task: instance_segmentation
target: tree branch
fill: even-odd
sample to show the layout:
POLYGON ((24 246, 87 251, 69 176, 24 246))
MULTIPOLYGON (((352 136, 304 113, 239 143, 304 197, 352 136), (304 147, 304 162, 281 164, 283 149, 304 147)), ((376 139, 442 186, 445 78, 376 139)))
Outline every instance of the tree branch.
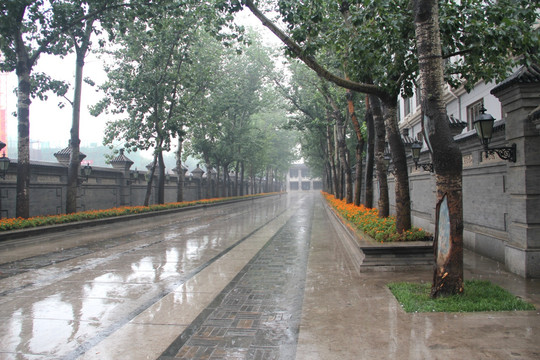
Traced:
POLYGON ((363 93, 375 95, 384 100, 389 99, 389 94, 381 88, 372 84, 359 83, 342 78, 330 72, 324 68, 316 61, 314 57, 305 53, 303 49, 260 12, 254 4, 252 0, 245 0, 245 4, 254 15, 260 20, 262 24, 275 34, 291 51, 295 55, 305 63, 309 67, 317 73, 321 77, 341 87, 363 93))
POLYGON ((465 49, 463 50, 462 50, 447 54, 443 54, 442 58, 445 59, 446 59, 450 58, 454 56, 463 55, 471 52, 473 50, 471 49, 465 49))
POLYGON ((82 22, 89 19, 94 18, 103 13, 110 10, 123 7, 131 7, 131 4, 118 4, 116 5, 106 6, 102 8, 95 11, 89 13, 70 22, 65 26, 60 28, 56 31, 52 31, 41 43, 39 47, 30 58, 29 62, 31 68, 35 62, 39 57, 47 48, 51 43, 57 40, 60 35, 65 34, 71 29, 82 22))

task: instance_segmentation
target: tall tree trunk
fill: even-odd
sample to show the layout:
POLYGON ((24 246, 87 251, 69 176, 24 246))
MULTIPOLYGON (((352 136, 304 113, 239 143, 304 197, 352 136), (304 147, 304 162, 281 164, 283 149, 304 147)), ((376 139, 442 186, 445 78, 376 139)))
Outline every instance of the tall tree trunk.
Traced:
POLYGON ((245 176, 245 166, 243 161, 241 161, 240 164, 240 191, 239 195, 241 196, 245 195, 245 182, 244 184, 245 176))
POLYGON ((349 163, 347 157, 347 148, 345 138, 345 132, 346 128, 344 119, 341 113, 337 111, 334 112, 334 117, 336 120, 336 134, 337 152, 340 165, 341 169, 342 187, 342 191, 341 198, 345 198, 346 203, 352 203, 353 201, 352 184, 351 171, 349 163))
POLYGON ((208 199, 211 198, 215 197, 219 197, 219 193, 218 195, 219 190, 217 188, 219 181, 219 173, 216 174, 217 178, 215 184, 213 184, 211 180, 212 178, 211 173, 212 175, 212 166, 210 165, 210 161, 208 156, 204 156, 205 166, 206 164, 207 178, 208 182, 206 187, 204 190, 204 198, 208 199))
POLYGON ((354 204, 359 207, 361 200, 362 176, 362 154, 364 146, 364 138, 362 134, 361 127, 355 112, 354 101, 354 94, 351 90, 347 90, 346 95, 348 106, 348 111, 357 139, 356 154, 355 188, 354 195, 354 204))
POLYGON ((165 166, 163 157, 163 153, 160 146, 159 150, 158 157, 159 168, 158 166, 158 196, 157 203, 160 204, 164 204, 165 202, 165 166))
POLYGON ((220 189, 221 166, 220 166, 219 162, 218 162, 216 167, 217 171, 216 189, 216 196, 217 198, 222 197, 222 193, 220 189))
POLYGON ((71 136, 69 144, 70 148, 70 156, 68 170, 68 175, 66 201, 66 213, 73 213, 77 211, 77 201, 78 179, 80 163, 80 140, 79 136, 80 114, 81 95, 82 85, 82 80, 85 54, 83 54, 77 50, 76 61, 75 80, 74 97, 72 105, 72 125, 70 133, 71 136))
POLYGON ((267 166, 266 171, 266 177, 265 188, 264 192, 267 193, 269 192, 269 183, 270 179, 271 167, 267 166))
POLYGON ((325 185, 324 183, 325 188, 325 192, 330 193, 332 193, 333 189, 332 176, 331 166, 329 160, 326 160, 325 163, 325 173, 324 171, 325 177, 325 185))
POLYGON ((30 96, 31 88, 30 78, 31 66, 28 54, 20 32, 15 35, 15 42, 17 54, 17 60, 16 73, 18 78, 17 101, 18 137, 18 152, 17 175, 16 215, 16 217, 28 218, 30 213, 29 206, 30 168, 29 137, 29 110, 31 102, 30 96))
POLYGON ((179 202, 183 202, 184 200, 184 189, 185 177, 184 172, 182 166, 182 160, 183 142, 183 138, 179 136, 178 141, 178 148, 176 154, 176 167, 178 172, 177 195, 176 201, 179 202))
POLYGON ((335 119, 334 134, 336 153, 336 161, 339 165, 339 170, 340 190, 339 199, 345 198, 346 203, 352 203, 353 199, 352 178, 350 164, 348 160, 348 150, 346 144, 346 120, 342 114, 341 110, 331 95, 326 87, 322 87, 320 90, 325 97, 327 104, 331 107, 332 111, 328 116, 329 120, 331 118, 335 119))
POLYGON ((385 139, 385 132, 384 121, 380 101, 376 96, 370 95, 370 107, 372 112, 375 132, 375 165, 379 188, 378 213, 379 217, 383 218, 389 216, 389 202, 387 176, 386 169, 384 163, 385 139))
POLYGON ((410 197, 408 174, 406 155, 405 149, 397 123, 397 97, 392 100, 388 100, 383 103, 384 115, 384 120, 387 133, 388 142, 390 146, 391 156, 395 171, 395 191, 396 213, 396 229, 398 233, 411 229, 410 197))
POLYGON ((229 197, 230 195, 229 191, 230 187, 229 168, 229 163, 228 163, 224 165, 223 164, 224 183, 223 185, 224 191, 223 193, 224 197, 229 197))
POLYGON ((367 127, 367 150, 366 159, 365 182, 365 192, 364 205, 368 208, 373 208, 373 176, 374 154, 375 133, 374 126, 373 116, 371 110, 369 106, 369 96, 366 96, 366 107, 367 109, 365 119, 367 127))
POLYGON ((347 160, 347 145, 345 141, 345 126, 342 114, 336 114, 337 123, 336 127, 337 147, 337 152, 340 166, 341 170, 341 185, 342 192, 340 197, 341 199, 345 198, 345 202, 349 204, 353 202, 352 195, 351 166, 350 168, 349 163, 347 160))
POLYGON ((255 173, 253 165, 254 164, 250 165, 250 171, 249 176, 250 174, 251 188, 251 194, 253 195, 257 193, 256 190, 255 173))
POLYGON ((343 179, 343 171, 342 164, 340 160, 340 145, 338 139, 338 127, 336 123, 333 127, 334 150, 334 162, 336 169, 336 175, 338 183, 338 190, 337 199, 343 200, 344 196, 343 179))
POLYGON ((84 60, 88 51, 91 36, 93 29, 94 20, 90 18, 86 22, 84 33, 80 46, 77 42, 75 37, 73 37, 73 42, 75 49, 76 57, 74 95, 72 105, 72 127, 70 133, 70 146, 71 150, 68 168, 68 175, 66 201, 66 213, 73 213, 77 211, 77 202, 78 180, 80 165, 80 140, 79 136, 80 120, 80 112, 82 92, 84 60))
POLYGON ((362 179, 363 157, 364 141, 356 145, 356 162, 355 177, 356 181, 355 182, 354 201, 354 205, 360 206, 361 202, 362 184, 362 179))
POLYGON ((428 119, 425 129, 433 151, 432 155, 437 191, 438 205, 446 194, 447 198, 449 219, 449 239, 439 238, 447 252, 439 248, 439 244, 435 243, 436 252, 435 257, 436 261, 431 292, 432 297, 446 296, 463 293, 463 219, 462 196, 462 156, 459 148, 453 140, 446 115, 446 109, 443 96, 444 92, 444 84, 439 25, 438 4, 436 0, 414 0, 414 8, 416 39, 419 62, 420 76, 424 116, 428 119))
POLYGON ((331 132, 332 127, 328 124, 326 128, 327 132, 326 139, 327 141, 328 155, 330 163, 331 178, 333 195, 337 198, 339 198, 340 188, 335 160, 335 156, 334 155, 335 151, 333 143, 332 130, 331 132))
POLYGON ((239 186, 240 188, 239 177, 239 162, 237 162, 235 166, 235 183, 234 192, 234 196, 238 196, 240 192, 239 186))
POLYGON ((150 172, 149 178, 147 182, 147 186, 144 203, 144 206, 149 206, 151 193, 152 191, 153 180, 156 168, 157 160, 157 153, 155 153, 153 158, 152 165, 150 172))

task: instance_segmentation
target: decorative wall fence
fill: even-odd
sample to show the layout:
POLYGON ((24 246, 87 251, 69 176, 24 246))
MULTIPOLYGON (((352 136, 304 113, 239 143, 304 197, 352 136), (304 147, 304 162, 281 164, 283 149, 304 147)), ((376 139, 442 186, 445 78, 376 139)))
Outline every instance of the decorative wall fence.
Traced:
MULTIPOLYGON (((525 277, 540 278, 540 67, 534 69, 525 69, 494 88, 491 92, 501 101, 503 118, 495 122, 494 133, 489 148, 516 146, 516 162, 502 160, 494 153, 485 158, 485 153, 474 130, 454 136, 461 149, 463 160, 463 194, 464 246, 476 252, 504 263, 508 270, 525 277)), ((413 224, 433 232, 435 227, 435 213, 436 197, 435 176, 419 167, 417 171, 411 157, 409 159, 409 183, 412 206, 413 224)), ((394 179, 390 174, 389 181, 389 191, 391 212, 395 213, 394 179)), ((428 152, 424 152, 419 162, 426 163, 431 162, 428 152)))
MULTIPOLYGON (((112 165, 117 168, 92 167, 91 172, 87 179, 81 174, 77 203, 78 211, 104 209, 121 206, 136 206, 144 204, 148 181, 146 173, 129 170, 130 164, 116 162, 112 165)), ((48 215, 65 213, 67 186, 67 163, 31 162, 30 197, 30 216, 48 215)), ((207 176, 202 169, 197 167, 190 175, 185 168, 187 174, 182 185, 183 189, 183 200, 188 201, 219 197, 216 175, 207 176)), ((1 218, 15 217, 16 195, 16 171, 17 164, 13 161, 10 165, 4 179, 0 179, 0 208, 1 218)), ((225 192, 223 180, 219 181, 219 194, 225 193, 229 196, 255 194, 264 192, 279 191, 281 185, 276 182, 267 183, 265 179, 256 178, 255 181, 245 180, 242 191, 237 185, 237 181, 233 174, 225 192)), ((179 179, 177 174, 167 174, 165 184, 165 202, 176 202, 178 193, 179 179)), ((157 204, 157 176, 154 176, 150 204, 157 204)))

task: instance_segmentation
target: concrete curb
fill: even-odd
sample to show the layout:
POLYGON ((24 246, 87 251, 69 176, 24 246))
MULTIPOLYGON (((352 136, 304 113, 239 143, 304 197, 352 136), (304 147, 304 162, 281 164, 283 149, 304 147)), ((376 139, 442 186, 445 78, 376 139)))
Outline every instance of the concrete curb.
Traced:
POLYGON ((207 204, 201 204, 179 208, 154 211, 144 213, 127 215, 110 217, 106 218, 90 220, 85 220, 62 224, 47 225, 30 228, 4 231, 0 232, 0 242, 3 241, 23 238, 33 236, 53 233, 102 225, 107 225, 112 223, 123 222, 166 215, 207 208, 208 207, 225 205, 245 201, 250 201, 274 196, 278 196, 281 194, 270 194, 268 195, 260 195, 248 197, 240 199, 227 200, 215 203, 207 204))
POLYGON ((352 239, 357 250, 363 254, 359 267, 361 272, 372 271, 390 271, 425 268, 432 268, 434 263, 433 248, 433 241, 427 241, 403 242, 379 243, 364 239, 354 228, 323 199, 326 207, 342 225, 344 230, 348 233, 348 238, 352 239))

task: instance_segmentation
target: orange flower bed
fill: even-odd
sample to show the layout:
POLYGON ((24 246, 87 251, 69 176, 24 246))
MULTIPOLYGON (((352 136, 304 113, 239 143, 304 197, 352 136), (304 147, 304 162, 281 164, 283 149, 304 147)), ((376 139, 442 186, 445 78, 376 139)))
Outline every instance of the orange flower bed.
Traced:
POLYGON ((374 208, 367 208, 363 205, 357 206, 353 204, 348 204, 343 200, 336 199, 333 195, 323 192, 322 193, 327 202, 344 218, 353 226, 375 239, 378 242, 409 241, 418 241, 425 240, 432 235, 420 228, 412 228, 402 233, 396 231, 395 217, 390 216, 385 218, 378 217, 378 210, 374 208))
POLYGON ((235 197, 207 199, 183 202, 178 202, 163 204, 146 206, 124 206, 101 210, 91 210, 69 214, 64 214, 45 216, 39 216, 28 218, 14 218, 0 219, 0 231, 4 231, 34 227, 48 225, 60 224, 85 220, 90 220, 127 215, 185 207, 203 204, 209 204, 238 199, 247 198, 263 195, 270 195, 268 194, 263 194, 240 196, 235 197))

